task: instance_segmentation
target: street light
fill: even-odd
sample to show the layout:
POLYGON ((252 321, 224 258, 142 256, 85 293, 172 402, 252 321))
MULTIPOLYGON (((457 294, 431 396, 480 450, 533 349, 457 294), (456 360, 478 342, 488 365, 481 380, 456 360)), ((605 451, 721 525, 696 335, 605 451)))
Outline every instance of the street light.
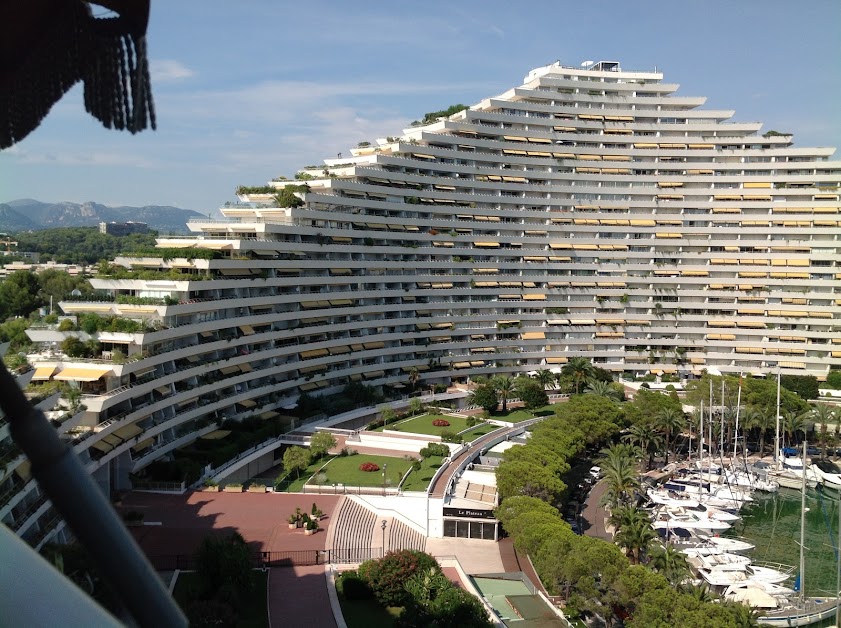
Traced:
POLYGON ((382 540, 383 556, 385 556, 386 545, 385 544, 385 532, 387 525, 387 520, 382 520, 381 523, 382 536, 382 540))
POLYGON ((387 479, 386 472, 387 474, 387 463, 383 463, 383 494, 385 494, 387 479))

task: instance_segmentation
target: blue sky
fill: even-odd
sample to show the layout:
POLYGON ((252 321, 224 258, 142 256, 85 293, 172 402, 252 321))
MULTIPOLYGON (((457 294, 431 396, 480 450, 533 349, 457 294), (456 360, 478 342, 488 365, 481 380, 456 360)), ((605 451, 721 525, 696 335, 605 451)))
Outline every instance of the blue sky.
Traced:
POLYGON ((793 132, 798 146, 841 146, 841 4, 836 0, 706 0, 590 1, 586 3, 489 1, 477 2, 279 2, 267 0, 153 0, 148 37, 159 131, 135 135, 104 130, 84 112, 79 86, 58 103, 41 127, 16 146, 0 153, 0 202, 25 197, 48 201, 96 201, 112 205, 170 204, 209 213, 230 199, 237 184, 256 185, 343 152, 360 141, 395 134, 426 112, 461 102, 469 105, 519 84, 530 69, 559 60, 569 66, 588 60, 618 60, 626 70, 662 70, 666 81, 680 83, 682 96, 708 96, 707 108, 736 109, 735 121, 764 121, 764 129, 793 132))

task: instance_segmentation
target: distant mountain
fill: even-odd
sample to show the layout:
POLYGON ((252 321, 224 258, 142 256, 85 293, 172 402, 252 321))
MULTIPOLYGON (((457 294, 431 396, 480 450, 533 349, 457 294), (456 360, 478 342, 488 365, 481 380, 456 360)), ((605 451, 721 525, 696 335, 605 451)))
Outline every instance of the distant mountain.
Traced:
POLYGON ((13 232, 33 230, 39 228, 37 224, 25 216, 17 212, 9 204, 0 204, 0 232, 13 232))
POLYGON ((0 232, 9 232, 45 229, 59 227, 80 227, 97 226, 99 222, 122 222, 131 221, 147 223, 151 229, 164 233, 187 233, 186 223, 189 219, 204 216, 198 212, 169 206, 110 207, 93 202, 86 202, 81 204, 69 202, 47 203, 32 199, 17 199, 0 205, 0 232))

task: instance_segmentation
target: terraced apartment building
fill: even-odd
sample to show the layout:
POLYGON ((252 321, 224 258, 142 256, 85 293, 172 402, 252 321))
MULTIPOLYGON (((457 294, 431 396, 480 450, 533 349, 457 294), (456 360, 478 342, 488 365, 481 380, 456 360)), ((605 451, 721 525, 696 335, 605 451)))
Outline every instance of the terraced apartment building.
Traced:
MULTIPOLYGON (((761 132, 760 122, 729 122, 735 112, 703 109, 704 98, 680 96, 660 72, 627 72, 612 61, 580 68, 551 65, 530 71, 523 84, 468 108, 352 150, 352 155, 302 170, 295 181, 276 180, 258 188, 239 188, 240 202, 221 208, 224 219, 190 221, 193 238, 160 238, 158 253, 116 260, 113 275, 90 281, 101 296, 97 302, 65 301, 60 306, 67 315, 96 314, 134 320, 137 328, 129 331, 34 329, 28 333, 45 350, 34 356, 35 380, 64 379, 81 386, 85 408, 60 425, 104 488, 214 429, 224 417, 274 416, 303 394, 328 394, 355 380, 376 387, 405 388, 411 375, 422 388, 477 376, 561 368, 571 357, 582 356, 615 373, 693 376, 705 368, 725 373, 826 375, 831 366, 841 366, 841 244, 840 161, 830 161, 834 148, 797 148, 790 133, 761 132), (55 349, 67 335, 97 338, 103 351, 95 362, 72 359, 55 349)), ((26 483, 15 479, 16 491, 26 491, 26 483)))

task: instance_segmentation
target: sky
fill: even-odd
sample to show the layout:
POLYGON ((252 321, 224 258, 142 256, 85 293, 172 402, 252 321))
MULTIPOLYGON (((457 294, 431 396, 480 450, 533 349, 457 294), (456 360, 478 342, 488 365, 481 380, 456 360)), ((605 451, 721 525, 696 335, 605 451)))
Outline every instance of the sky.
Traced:
POLYGON ((520 84, 530 69, 556 62, 575 67, 588 60, 619 60, 624 70, 662 70, 666 82, 681 84, 679 95, 708 97, 705 108, 735 110, 735 121, 763 121, 765 130, 792 132, 797 146, 841 146, 841 3, 836 0, 703 0, 590 1, 578 3, 483 0, 479 2, 348 2, 313 0, 291 3, 268 0, 153 0, 148 39, 158 131, 134 134, 106 130, 84 111, 80 85, 66 95, 37 130, 13 147, 0 152, 0 202, 26 197, 46 201, 94 201, 110 205, 173 205, 209 214, 234 197, 237 185, 261 185, 278 175, 292 177, 297 169, 345 153, 359 142, 398 134, 414 120, 455 103, 473 104, 520 84))

